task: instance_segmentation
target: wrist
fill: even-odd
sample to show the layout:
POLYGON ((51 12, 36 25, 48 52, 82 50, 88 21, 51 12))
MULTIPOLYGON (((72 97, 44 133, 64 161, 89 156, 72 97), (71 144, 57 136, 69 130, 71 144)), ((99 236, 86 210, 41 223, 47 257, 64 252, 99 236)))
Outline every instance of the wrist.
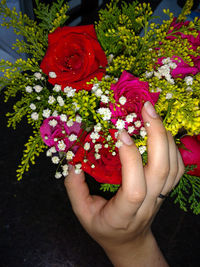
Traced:
POLYGON ((139 267, 167 267, 168 265, 165 260, 162 254, 152 233, 150 231, 148 234, 142 235, 135 239, 125 243, 121 243, 120 245, 114 245, 111 247, 105 246, 107 247, 103 247, 107 255, 115 267, 132 267, 130 266, 139 267))

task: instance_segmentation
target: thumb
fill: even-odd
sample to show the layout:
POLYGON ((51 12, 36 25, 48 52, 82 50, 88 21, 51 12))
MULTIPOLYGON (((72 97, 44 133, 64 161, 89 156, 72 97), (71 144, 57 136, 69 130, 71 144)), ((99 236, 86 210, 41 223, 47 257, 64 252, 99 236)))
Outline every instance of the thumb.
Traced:
POLYGON ((90 196, 88 187, 85 181, 85 176, 83 170, 80 174, 76 174, 75 172, 75 168, 74 167, 70 165, 70 169, 69 174, 65 179, 64 184, 65 186, 70 200, 74 211, 77 216, 79 218, 83 216, 85 211, 87 210, 88 202, 90 200, 91 196, 90 196))

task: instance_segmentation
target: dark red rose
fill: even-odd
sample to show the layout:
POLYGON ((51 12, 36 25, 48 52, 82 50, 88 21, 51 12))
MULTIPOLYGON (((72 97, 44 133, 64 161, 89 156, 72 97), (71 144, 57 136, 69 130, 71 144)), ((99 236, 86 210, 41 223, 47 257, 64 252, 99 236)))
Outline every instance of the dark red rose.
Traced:
POLYGON ((50 72, 54 72, 57 76, 54 78, 49 77, 49 82, 54 85, 57 84, 62 85, 62 89, 67 86, 69 86, 75 89, 79 90, 81 89, 90 90, 92 85, 87 85, 86 83, 96 76, 100 80, 105 72, 105 68, 107 64, 107 60, 105 54, 100 45, 97 39, 96 33, 93 25, 86 25, 88 26, 67 27, 57 28, 53 33, 49 34, 48 39, 48 47, 45 55, 42 61, 40 66, 42 70, 45 74, 49 75, 50 72))
POLYGON ((194 176, 200 176, 200 135, 197 136, 184 136, 184 137, 180 139, 181 143, 180 147, 179 145, 179 150, 180 152, 185 166, 192 165, 196 165, 197 167, 187 173, 194 176))
MULTIPOLYGON (((105 138, 103 138, 101 134, 102 133, 99 133, 101 136, 97 139, 95 144, 92 141, 92 140, 89 133, 85 139, 83 146, 79 148, 70 164, 75 165, 81 163, 82 165, 82 170, 89 174, 90 175, 95 178, 95 180, 101 183, 117 184, 121 184, 121 164, 118 151, 117 147, 115 150, 116 155, 114 156, 111 154, 109 146, 107 149, 104 145, 105 138), (103 148, 99 149, 99 154, 101 155, 101 159, 96 159, 94 154, 98 153, 95 150, 95 145, 98 145, 103 146, 101 147, 103 148), (86 143, 90 143, 90 149, 87 151, 83 148, 86 143), (83 159, 87 159, 86 163, 83 159), (92 166, 96 166, 93 169, 92 166)), ((116 142, 114 135, 117 130, 112 129, 114 130, 110 130, 110 133, 114 141, 115 139, 116 142)))

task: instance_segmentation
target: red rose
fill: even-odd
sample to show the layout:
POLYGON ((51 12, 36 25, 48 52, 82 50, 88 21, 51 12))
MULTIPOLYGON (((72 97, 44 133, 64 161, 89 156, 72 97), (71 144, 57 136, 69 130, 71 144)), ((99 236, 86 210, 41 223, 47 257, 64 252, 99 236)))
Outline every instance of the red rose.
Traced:
POLYGON ((197 165, 197 167, 187 173, 194 176, 200 176, 200 135, 197 136, 184 136, 184 137, 180 139, 182 144, 181 146, 180 144, 179 150, 180 152, 185 166, 190 165, 197 165))
MULTIPOLYGON (((121 184, 121 164, 117 147, 115 150, 116 155, 114 156, 111 154, 109 146, 107 149, 104 145, 105 140, 106 139, 101 136, 97 139, 95 145, 92 141, 92 137, 91 139, 90 135, 89 133, 85 139, 83 146, 79 148, 75 155, 75 156, 70 164, 75 165, 81 163, 82 165, 82 170, 94 177, 96 181, 102 183, 117 184, 121 184), (83 148, 86 143, 90 143, 90 149, 87 151, 83 148), (102 155, 100 159, 96 159, 94 155, 98 154, 102 155), (98 146, 99 144, 101 148, 100 148, 98 153, 96 149, 95 150, 95 146, 98 146), (86 163, 83 159, 87 159, 86 163), (94 168, 92 167, 95 166, 94 168)), ((114 141, 115 140, 114 133, 118 131, 113 129, 114 130, 110 130, 110 133, 114 141)))
POLYGON ((49 44, 47 49, 46 54, 43 59, 40 66, 44 73, 48 75, 50 72, 54 72, 57 76, 54 78, 49 77, 49 82, 54 85, 57 84, 62 85, 62 89, 67 86, 73 87, 78 90, 82 89, 89 90, 91 89, 92 85, 87 85, 86 83, 96 76, 100 80, 105 72, 105 68, 107 64, 107 60, 105 54, 97 40, 96 33, 93 25, 87 25, 89 26, 65 27, 61 28, 57 28, 53 33, 49 34, 48 39, 49 44))

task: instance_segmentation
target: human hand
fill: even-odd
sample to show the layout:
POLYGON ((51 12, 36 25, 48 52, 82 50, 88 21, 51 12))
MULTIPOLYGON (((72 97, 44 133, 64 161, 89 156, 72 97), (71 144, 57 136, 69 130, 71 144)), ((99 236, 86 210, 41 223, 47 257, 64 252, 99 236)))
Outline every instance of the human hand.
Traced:
POLYGON ((77 175, 72 168, 68 176, 65 180, 65 185, 75 213, 83 226, 86 230, 103 248, 115 266, 160 266, 167 266, 158 248, 155 240, 151 232, 151 224, 163 200, 157 196, 161 194, 165 195, 169 193, 173 187, 177 184, 184 171, 184 166, 179 152, 170 133, 166 131, 159 117, 150 102, 146 102, 142 110, 142 114, 148 137, 148 161, 147 166, 143 167, 141 156, 136 146, 128 134, 124 130, 118 137, 124 143, 119 149, 120 158, 122 166, 122 185, 115 196, 108 201, 101 197, 97 196, 91 196, 83 173, 77 175))

